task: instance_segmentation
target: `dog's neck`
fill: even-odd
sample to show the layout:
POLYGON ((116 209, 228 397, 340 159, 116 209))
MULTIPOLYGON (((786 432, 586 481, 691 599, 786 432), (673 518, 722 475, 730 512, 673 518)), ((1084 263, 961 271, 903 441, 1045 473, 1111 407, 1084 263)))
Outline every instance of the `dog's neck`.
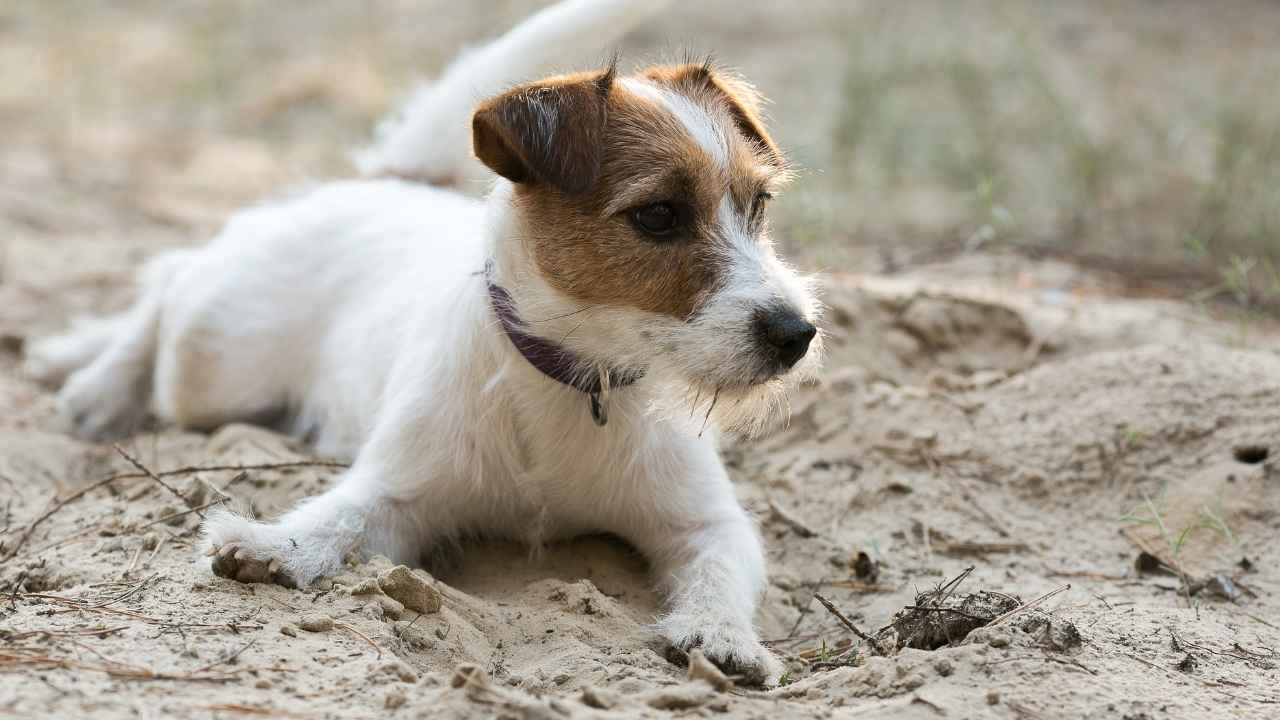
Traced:
POLYGON ((616 368, 584 358, 560 342, 548 338, 522 316, 516 302, 506 285, 517 282, 518 276, 529 282, 528 259, 522 248, 515 247, 520 241, 509 229, 511 208, 509 184, 499 181, 489 199, 491 215, 489 256, 484 271, 490 309, 513 347, 530 365, 551 380, 572 388, 584 394, 594 421, 603 427, 607 422, 607 406, 609 394, 633 384, 644 375, 644 370, 616 368), (512 266, 525 266, 525 271, 515 272, 512 266))

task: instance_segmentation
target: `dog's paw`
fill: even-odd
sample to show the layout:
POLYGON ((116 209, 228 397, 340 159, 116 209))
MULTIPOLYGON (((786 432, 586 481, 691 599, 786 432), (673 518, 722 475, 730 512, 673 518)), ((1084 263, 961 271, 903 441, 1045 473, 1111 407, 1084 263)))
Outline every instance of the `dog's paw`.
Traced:
POLYGON ((83 333, 72 332, 27 342, 23 352, 22 374, 36 382, 52 386, 62 385, 69 375, 90 363, 101 349, 101 343, 95 338, 83 333))
POLYGON ((122 379, 118 382, 103 379, 97 368, 91 367, 72 373, 55 399, 60 422, 77 437, 90 441, 103 441, 123 438, 142 426, 146 418, 146 409, 133 384, 122 379))
POLYGON ((56 386, 64 382, 66 378, 74 369, 69 362, 65 361, 58 357, 56 348, 50 341, 46 340, 35 344, 24 351, 23 360, 21 370, 22 374, 35 382, 51 386, 56 386))
POLYGON ((327 549, 312 542, 300 541, 287 537, 282 529, 275 525, 254 521, 224 510, 217 510, 209 514, 202 526, 206 555, 211 556, 211 569, 215 575, 245 583, 269 583, 291 588, 305 587, 321 576, 330 565, 327 549))
POLYGON ((258 555, 254 548, 244 547, 234 542, 219 547, 210 549, 212 556, 211 568, 215 575, 245 583, 259 583, 276 584, 289 588, 296 588, 299 584, 287 573, 283 572, 283 565, 280 559, 268 556, 263 557, 258 555))
POLYGON ((663 624, 662 631, 670 645, 668 659, 679 664, 686 664, 688 651, 697 648, 714 664, 738 684, 756 686, 777 684, 783 669, 781 662, 760 643, 753 629, 735 622, 684 623, 668 618, 663 624))

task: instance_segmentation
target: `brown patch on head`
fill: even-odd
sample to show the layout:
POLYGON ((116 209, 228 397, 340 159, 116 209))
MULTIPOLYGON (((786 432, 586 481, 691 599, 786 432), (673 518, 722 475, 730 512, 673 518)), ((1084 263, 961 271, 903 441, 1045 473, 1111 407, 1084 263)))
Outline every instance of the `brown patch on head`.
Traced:
POLYGON ((729 243, 759 240, 758 197, 785 175, 784 160, 759 120, 754 94, 735 89, 703 67, 689 65, 649 69, 633 80, 614 82, 611 71, 563 77, 520 88, 483 104, 474 122, 476 155, 492 169, 517 184, 513 198, 519 215, 519 233, 542 277, 555 288, 583 305, 625 306, 687 320, 722 281, 729 243), (679 231, 660 237, 644 233, 634 220, 634 210, 659 203, 669 203, 679 217, 679 231), (699 143, 669 103, 677 95, 684 112, 704 113, 720 144, 711 149, 699 143), (721 205, 727 195, 738 216, 731 228, 724 227, 721 205))
POLYGON ((767 131, 762 116, 761 107, 763 99, 753 86, 737 76, 715 71, 709 62, 697 64, 691 63, 651 68, 644 73, 648 79, 682 93, 694 96, 703 96, 703 101, 710 105, 721 104, 730 115, 737 129, 745 137, 760 145, 759 149, 781 167, 785 165, 784 156, 767 131))

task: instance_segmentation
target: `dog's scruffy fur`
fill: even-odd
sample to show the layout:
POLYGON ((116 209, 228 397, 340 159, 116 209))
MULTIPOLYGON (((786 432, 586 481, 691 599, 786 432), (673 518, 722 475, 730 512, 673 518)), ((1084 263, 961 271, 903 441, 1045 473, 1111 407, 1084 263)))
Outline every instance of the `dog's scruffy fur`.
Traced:
POLYGON ((34 345, 27 360, 31 374, 63 384, 58 405, 79 435, 99 439, 128 433, 147 414, 194 429, 274 416, 325 453, 355 460, 336 487, 267 523, 220 510, 202 526, 215 573, 235 579, 303 586, 339 570, 347 553, 380 554, 411 564, 434 546, 473 534, 535 543, 593 532, 613 532, 646 555, 668 602, 657 629, 678 648, 700 647, 715 663, 756 683, 777 679, 778 662, 758 641, 752 617, 766 580, 762 544, 755 525, 737 501, 716 449, 718 428, 752 429, 781 405, 786 386, 814 373, 822 337, 813 337, 818 306, 806 282, 774 255, 764 205, 789 177, 783 155, 762 124, 758 97, 747 84, 702 62, 655 67, 621 78, 612 67, 524 84, 480 102, 470 122, 471 143, 460 140, 475 88, 494 91, 551 61, 570 44, 610 42, 659 3, 574 0, 543 11, 496 42, 460 58, 360 159, 365 178, 322 185, 236 215, 208 246, 161 255, 143 272, 141 296, 130 311, 34 345), (597 414, 581 390, 546 376, 518 351, 494 312, 493 287, 502 288, 526 331, 568 352, 578 377, 600 379, 597 414), (441 185, 468 177, 469 149, 497 179, 483 202, 441 185))

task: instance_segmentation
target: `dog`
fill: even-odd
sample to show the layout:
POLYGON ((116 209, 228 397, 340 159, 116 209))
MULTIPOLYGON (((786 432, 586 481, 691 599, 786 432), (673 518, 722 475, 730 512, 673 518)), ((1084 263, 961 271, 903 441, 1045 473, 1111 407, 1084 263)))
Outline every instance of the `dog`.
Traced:
POLYGON ((414 564, 431 548, 472 535, 511 539, 533 544, 607 531, 646 555, 667 603, 656 629, 677 649, 700 649, 724 670, 754 684, 776 681, 781 665, 759 641, 752 619, 766 580, 762 540, 752 519, 738 503, 716 447, 721 431, 754 432, 784 406, 786 390, 817 372, 822 341, 812 283, 779 259, 770 241, 767 205, 791 177, 787 161, 762 121, 760 96, 737 76, 702 62, 659 65, 622 77, 615 65, 501 88, 527 67, 554 62, 565 47, 610 41, 660 4, 574 0, 544 10, 493 43, 465 55, 419 94, 359 160, 363 177, 320 185, 234 215, 210 245, 162 254, 143 269, 140 296, 129 311, 34 345, 26 362, 31 375, 63 384, 58 408, 79 435, 97 440, 125 434, 148 414, 194 430, 271 417, 324 454, 354 459, 335 487, 266 523, 223 510, 209 513, 202 530, 214 573, 230 579, 301 587, 339 571, 350 552, 414 564), (483 201, 447 185, 468 176, 471 150, 494 184, 483 201), (470 111, 475 88, 496 90, 470 111))

